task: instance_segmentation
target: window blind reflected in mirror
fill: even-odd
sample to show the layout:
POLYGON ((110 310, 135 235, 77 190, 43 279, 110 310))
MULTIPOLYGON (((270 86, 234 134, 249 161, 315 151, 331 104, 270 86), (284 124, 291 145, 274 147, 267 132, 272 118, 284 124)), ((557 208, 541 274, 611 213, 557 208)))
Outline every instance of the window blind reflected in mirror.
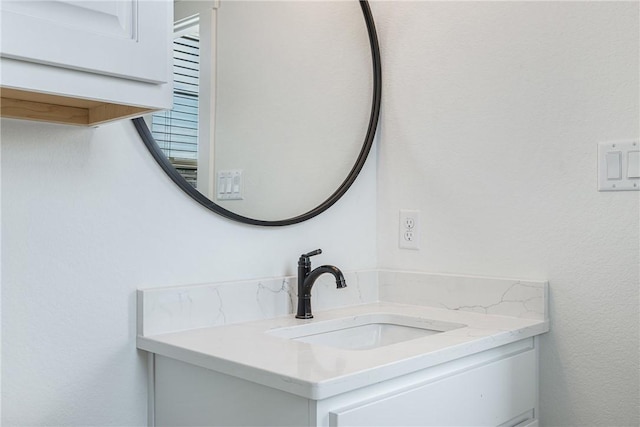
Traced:
POLYGON ((151 132, 158 145, 178 171, 192 186, 196 187, 197 177, 198 135, 199 62, 199 38, 194 35, 186 35, 173 40, 174 58, 173 72, 174 78, 173 109, 156 113, 152 115, 151 132))

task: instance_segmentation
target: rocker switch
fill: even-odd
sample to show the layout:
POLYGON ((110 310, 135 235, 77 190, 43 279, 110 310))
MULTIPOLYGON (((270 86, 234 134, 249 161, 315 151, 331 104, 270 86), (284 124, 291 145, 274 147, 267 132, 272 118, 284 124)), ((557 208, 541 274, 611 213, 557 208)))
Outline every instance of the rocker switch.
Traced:
POLYGON ((615 152, 608 152, 606 155, 607 177, 608 180, 619 180, 622 178, 621 171, 621 154, 620 150, 615 152))

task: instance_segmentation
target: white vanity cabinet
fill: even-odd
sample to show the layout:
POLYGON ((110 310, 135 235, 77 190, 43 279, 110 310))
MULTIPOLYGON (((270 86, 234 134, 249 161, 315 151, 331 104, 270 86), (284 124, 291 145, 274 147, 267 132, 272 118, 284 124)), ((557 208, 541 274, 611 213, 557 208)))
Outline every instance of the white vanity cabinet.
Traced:
POLYGON ((0 46, 2 73, 1 80, 2 116, 7 117, 83 125, 94 125, 121 118, 136 116, 153 110, 170 108, 172 100, 172 62, 171 49, 173 21, 173 2, 169 0, 144 1, 140 0, 76 1, 65 0, 33 1, 5 1, 0 2, 2 42, 0 46))
POLYGON ((371 370, 371 385, 359 388, 319 400, 315 400, 179 361, 172 358, 156 355, 154 366, 154 412, 156 426, 181 425, 185 426, 210 425, 330 426, 334 427, 357 426, 469 426, 530 427, 537 426, 538 387, 538 361, 537 338, 532 337, 382 381, 376 381, 376 372, 371 370))
MULTIPOLYGON (((535 427, 540 417, 538 407, 538 337, 550 330, 547 312, 548 283, 539 281, 466 277, 383 271, 368 275, 347 277, 355 287, 381 291, 382 300, 317 311, 312 319, 298 320, 289 312, 281 316, 256 318, 216 325, 209 320, 223 299, 214 299, 228 289, 248 295, 241 304, 224 299, 225 313, 245 310, 267 281, 240 287, 236 283, 155 289, 138 291, 138 325, 137 348, 149 352, 150 423, 159 426, 177 425, 188 426, 452 426, 535 427), (359 326, 384 324, 429 330, 435 333, 395 341, 373 340, 357 346, 345 345, 343 331, 350 329, 349 339, 368 338, 371 330, 359 326), (398 298, 395 291, 422 305, 386 300, 398 298), (487 313, 442 307, 487 307, 487 313), (378 283, 388 283, 392 290, 380 287, 378 283)), ((276 280, 270 285, 277 289, 282 283, 276 280)), ((391 336, 374 327, 375 334, 391 336)))

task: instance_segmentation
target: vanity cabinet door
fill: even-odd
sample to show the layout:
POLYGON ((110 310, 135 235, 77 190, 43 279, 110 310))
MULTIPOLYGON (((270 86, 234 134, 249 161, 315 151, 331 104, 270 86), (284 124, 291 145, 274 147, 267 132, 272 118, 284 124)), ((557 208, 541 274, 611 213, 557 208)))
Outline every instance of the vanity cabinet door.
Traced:
POLYGON ((207 426, 241 427, 250 426, 304 427, 309 425, 309 416, 310 400, 275 389, 169 358, 157 355, 154 359, 155 368, 153 377, 154 385, 149 389, 153 392, 154 423, 155 427, 166 426, 196 427, 207 426))
POLYGON ((157 83, 166 83, 170 77, 170 62, 166 59, 169 48, 167 35, 172 21, 171 2, 130 0, 88 1, 55 0, 47 1, 11 1, 4 0, 1 4, 2 20, 2 57, 136 80, 157 83))
POLYGON ((330 425, 334 427, 357 426, 472 426, 492 426, 509 427, 533 425, 534 409, 537 405, 537 360, 536 351, 531 350, 466 371, 462 372, 400 392, 330 412, 329 417, 330 425))

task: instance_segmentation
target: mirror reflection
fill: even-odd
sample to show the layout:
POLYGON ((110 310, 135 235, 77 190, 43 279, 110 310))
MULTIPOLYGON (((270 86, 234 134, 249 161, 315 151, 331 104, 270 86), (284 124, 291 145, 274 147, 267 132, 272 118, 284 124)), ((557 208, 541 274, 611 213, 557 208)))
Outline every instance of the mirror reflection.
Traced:
POLYGON ((175 2, 174 76, 174 110, 157 113, 146 120, 154 138, 177 170, 202 194, 225 209, 243 216, 271 221, 298 216, 313 209, 332 195, 347 177, 357 159, 366 136, 371 113, 373 79, 371 50, 362 10, 357 1, 184 1, 175 2))

